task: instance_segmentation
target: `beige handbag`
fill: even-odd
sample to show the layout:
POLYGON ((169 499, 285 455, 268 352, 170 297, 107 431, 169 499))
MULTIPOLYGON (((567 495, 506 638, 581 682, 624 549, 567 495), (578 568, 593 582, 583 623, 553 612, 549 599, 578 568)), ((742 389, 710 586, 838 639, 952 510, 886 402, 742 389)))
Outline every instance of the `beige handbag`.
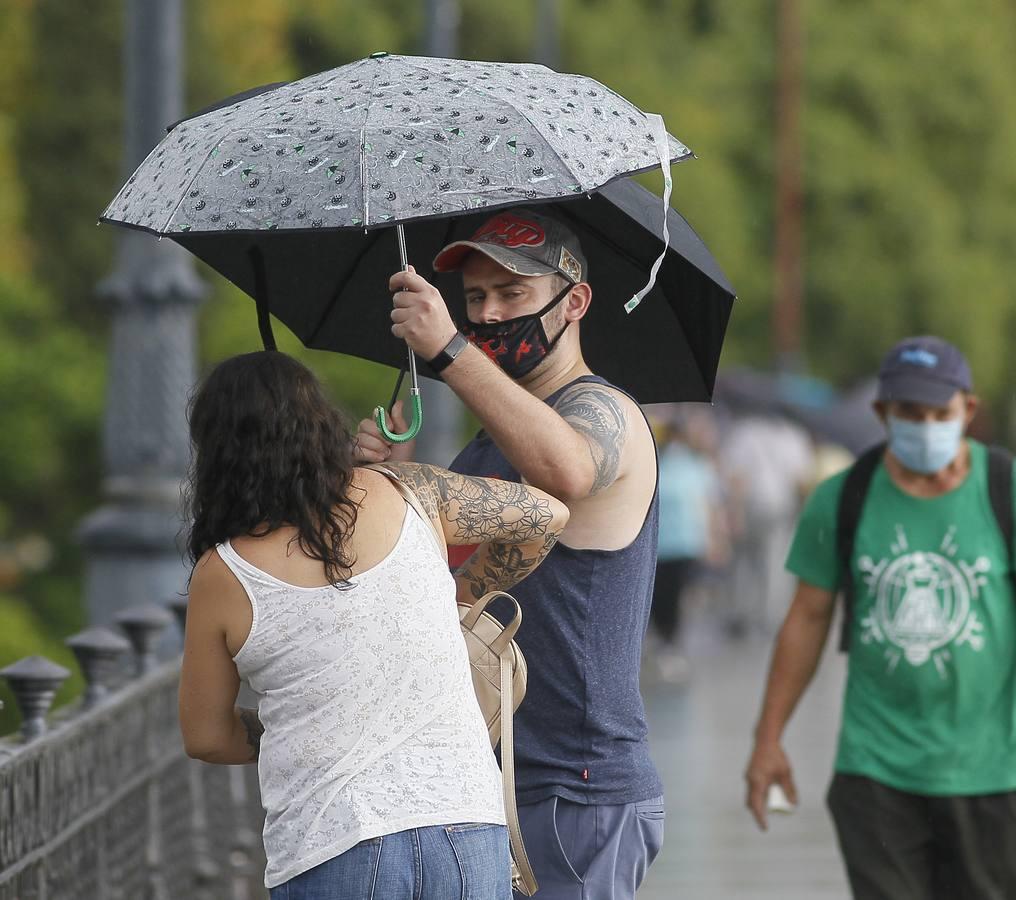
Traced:
MULTIPOLYGON (((504 804, 512 857, 512 890, 525 896, 531 896, 539 889, 525 850, 518 819, 515 794, 513 739, 513 714, 525 696, 527 668, 523 654, 513 639, 522 621, 522 611, 514 597, 503 591, 492 591, 472 604, 458 603, 461 630, 467 646, 474 689, 494 748, 500 743, 504 804), (497 597, 505 597, 514 607, 514 617, 505 626, 485 609, 497 597)), ((379 465, 367 466, 385 474, 424 521, 430 523, 440 550, 447 562, 447 550, 444 539, 414 493, 390 471, 379 465)))

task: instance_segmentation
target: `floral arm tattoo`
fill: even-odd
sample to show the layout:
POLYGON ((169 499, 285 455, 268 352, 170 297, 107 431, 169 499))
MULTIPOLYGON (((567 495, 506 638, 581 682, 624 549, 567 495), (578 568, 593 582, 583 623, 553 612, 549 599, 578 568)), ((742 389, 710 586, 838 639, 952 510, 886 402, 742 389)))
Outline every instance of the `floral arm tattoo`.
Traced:
POLYGON ((441 518, 451 523, 456 543, 477 542, 480 546, 455 574, 457 578, 468 583, 470 591, 477 599, 492 590, 504 590, 514 585, 532 571, 548 554, 558 538, 558 531, 548 531, 554 518, 548 501, 519 483, 461 475, 430 465, 410 463, 386 463, 385 468, 391 470, 414 492, 424 508, 434 518, 441 518))
POLYGON ((259 719, 257 711, 249 708, 240 708, 239 713, 240 720, 246 731, 246 740, 251 749, 251 761, 255 761, 259 758, 260 746, 260 741, 265 729, 259 719))
POLYGON ((460 475, 431 465, 410 463, 386 463, 383 467, 392 471, 414 492, 426 511, 434 518, 440 517, 453 525, 456 540, 465 543, 474 540, 478 542, 499 541, 511 544, 522 543, 544 537, 553 519, 549 502, 519 483, 460 475))
POLYGON ((628 423, 624 408, 611 390, 596 384, 580 384, 565 393, 555 405, 556 412, 577 432, 585 438, 594 468, 594 477, 589 496, 595 495, 613 484, 619 473, 621 456, 628 434, 628 423))
POLYGON ((477 549, 455 573, 456 578, 468 585, 469 590, 474 599, 479 599, 491 591, 498 590, 506 591, 523 579, 543 561, 557 541, 558 535, 546 535, 542 540, 518 544, 492 542, 480 545, 477 549))

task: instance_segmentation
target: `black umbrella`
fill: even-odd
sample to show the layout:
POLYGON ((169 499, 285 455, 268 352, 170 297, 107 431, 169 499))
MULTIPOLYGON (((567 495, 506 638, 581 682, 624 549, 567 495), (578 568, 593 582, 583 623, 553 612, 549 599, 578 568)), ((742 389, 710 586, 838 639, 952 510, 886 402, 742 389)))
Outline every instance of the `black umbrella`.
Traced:
MULTIPOLYGON (((594 300, 582 325, 583 351, 592 370, 631 392, 640 402, 706 401, 711 398, 718 358, 735 294, 704 244, 679 212, 669 209, 670 245, 653 289, 632 313, 625 313, 624 302, 645 283, 646 273, 663 248, 660 198, 630 179, 612 183, 593 194, 542 207, 574 228, 588 260, 594 300)), ((391 335, 391 301, 386 282, 400 264, 394 229, 363 231, 188 232, 171 237, 252 296, 266 296, 271 313, 293 331, 306 346, 350 354, 397 367, 405 360, 405 345, 391 335), (263 285, 259 285, 259 260, 263 260, 263 285)), ((465 320, 464 300, 458 275, 435 275, 429 263, 447 242, 470 236, 490 213, 480 213, 451 219, 408 222, 404 228, 414 267, 440 287, 458 321, 465 320)), ((420 374, 433 376, 426 364, 420 362, 420 374)))

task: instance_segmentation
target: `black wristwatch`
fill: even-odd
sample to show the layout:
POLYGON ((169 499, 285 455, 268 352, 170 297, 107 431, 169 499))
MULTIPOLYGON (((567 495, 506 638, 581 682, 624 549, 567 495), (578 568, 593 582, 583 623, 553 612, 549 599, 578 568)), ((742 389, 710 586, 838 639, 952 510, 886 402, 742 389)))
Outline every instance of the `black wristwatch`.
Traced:
POLYGON ((437 374, 441 373, 447 366, 451 364, 468 344, 468 341, 462 333, 457 331, 441 352, 437 354, 434 358, 428 361, 429 367, 437 374))

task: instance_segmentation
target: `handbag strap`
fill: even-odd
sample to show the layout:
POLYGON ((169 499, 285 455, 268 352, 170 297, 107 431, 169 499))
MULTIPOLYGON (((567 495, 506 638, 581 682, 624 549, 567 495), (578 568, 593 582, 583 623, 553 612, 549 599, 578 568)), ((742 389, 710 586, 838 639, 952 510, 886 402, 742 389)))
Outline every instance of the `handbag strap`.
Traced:
POLYGON ((395 473, 379 464, 369 464, 364 467, 378 472, 386 476, 404 499, 424 521, 428 525, 443 558, 447 563, 448 559, 447 546, 444 537, 440 532, 435 522, 423 507, 418 497, 395 473))
POLYGON ((513 674, 508 655, 512 649, 508 648, 500 655, 501 738, 500 743, 504 807, 513 861, 513 888, 527 897, 536 893, 538 886, 524 846, 516 805, 513 741, 513 674))

